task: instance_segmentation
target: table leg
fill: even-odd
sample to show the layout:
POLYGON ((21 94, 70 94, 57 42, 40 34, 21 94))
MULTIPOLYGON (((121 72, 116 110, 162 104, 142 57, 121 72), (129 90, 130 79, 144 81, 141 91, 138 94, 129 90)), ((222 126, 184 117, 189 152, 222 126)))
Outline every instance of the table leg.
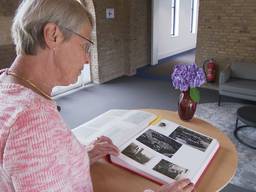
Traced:
POLYGON ((251 145, 242 140, 238 135, 238 132, 242 129, 247 127, 251 127, 246 125, 238 126, 237 128, 237 121, 236 123, 236 128, 234 132, 234 135, 237 140, 241 143, 245 145, 250 148, 255 149, 256 149, 256 146, 251 145))
POLYGON ((238 122, 238 118, 236 118, 235 130, 236 128, 237 130, 238 122))

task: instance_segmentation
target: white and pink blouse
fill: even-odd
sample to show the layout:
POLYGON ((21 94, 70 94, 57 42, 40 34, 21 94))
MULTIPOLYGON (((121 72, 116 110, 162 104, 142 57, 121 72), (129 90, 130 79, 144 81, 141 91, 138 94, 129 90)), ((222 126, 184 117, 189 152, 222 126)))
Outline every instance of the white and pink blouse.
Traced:
POLYGON ((8 192, 15 191, 34 192, 41 191, 53 192, 57 191, 66 192, 93 192, 90 174, 89 160, 86 148, 79 143, 65 123, 56 108, 55 102, 46 99, 35 93, 29 89, 17 84, 12 84, 0 83, 0 191, 8 192))

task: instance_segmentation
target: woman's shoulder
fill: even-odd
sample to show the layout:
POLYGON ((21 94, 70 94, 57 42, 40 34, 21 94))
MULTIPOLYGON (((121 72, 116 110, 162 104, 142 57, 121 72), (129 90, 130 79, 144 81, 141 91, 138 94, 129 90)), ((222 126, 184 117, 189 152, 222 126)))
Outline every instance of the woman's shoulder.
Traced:
POLYGON ((42 106, 46 107, 55 108, 55 102, 46 99, 34 92, 30 89, 18 84, 10 83, 0 83, 0 100, 2 105, 11 106, 15 106, 16 109, 25 110, 34 107, 38 108, 42 106))
POLYGON ((7 127, 11 126, 16 120, 16 119, 20 118, 25 115, 26 116, 31 115, 36 113, 36 114, 40 115, 40 111, 45 113, 46 111, 54 113, 56 111, 56 105, 53 101, 49 101, 45 99, 31 90, 25 87, 21 86, 17 84, 12 84, 10 83, 6 84, 0 83, 0 120, 1 118, 0 123, 3 119, 4 122, 1 122, 7 127))
POLYGON ((9 138, 15 137, 13 138, 19 137, 25 133, 27 138, 30 134, 30 138, 39 133, 50 134, 55 131, 63 128, 65 125, 63 121, 54 104, 33 92, 33 91, 27 88, 17 85, 2 85, 0 82, 0 126, 0 131, 5 134, 0 134, 0 138, 3 137, 6 139, 7 134, 9 138), (51 129, 56 126, 58 129, 51 129))

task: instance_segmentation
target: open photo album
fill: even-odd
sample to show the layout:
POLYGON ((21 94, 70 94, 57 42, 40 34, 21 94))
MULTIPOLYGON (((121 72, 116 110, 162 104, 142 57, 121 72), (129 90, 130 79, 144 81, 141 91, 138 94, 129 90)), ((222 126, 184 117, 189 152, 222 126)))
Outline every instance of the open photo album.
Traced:
POLYGON ((110 162, 124 168, 134 172, 158 183, 169 183, 182 178, 189 178, 193 183, 197 182, 218 150, 219 144, 217 140, 208 136, 177 124, 169 120, 161 119, 154 114, 148 112, 137 110, 111 110, 72 130, 74 134, 81 143, 86 145, 98 137, 102 135, 108 136, 120 150, 120 155, 116 157, 114 156, 110 156, 110 162))

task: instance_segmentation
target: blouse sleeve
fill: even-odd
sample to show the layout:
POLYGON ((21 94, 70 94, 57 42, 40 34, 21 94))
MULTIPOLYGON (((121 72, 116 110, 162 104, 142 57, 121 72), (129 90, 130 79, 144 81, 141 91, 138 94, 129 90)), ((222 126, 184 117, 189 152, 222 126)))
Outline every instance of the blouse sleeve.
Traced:
POLYGON ((24 191, 28 192, 43 191, 92 191, 92 187, 90 175, 88 155, 86 151, 74 137, 68 127, 66 127, 57 111, 45 110, 31 109, 24 112, 20 115, 11 129, 5 146, 4 161, 3 166, 11 178, 15 191, 24 191))

